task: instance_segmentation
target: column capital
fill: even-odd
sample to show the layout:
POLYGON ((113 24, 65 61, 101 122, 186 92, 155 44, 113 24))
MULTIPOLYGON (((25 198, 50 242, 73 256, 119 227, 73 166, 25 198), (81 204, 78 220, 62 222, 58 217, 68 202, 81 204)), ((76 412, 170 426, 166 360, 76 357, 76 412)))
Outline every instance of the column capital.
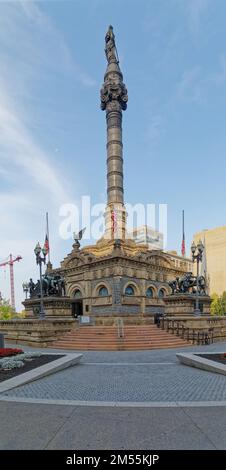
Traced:
POLYGON ((113 27, 110 25, 105 37, 105 52, 108 64, 106 72, 104 78, 104 83, 101 89, 100 97, 101 99, 101 109, 108 112, 126 110, 128 98, 126 86, 123 82, 123 76, 119 66, 119 63, 116 45, 115 42, 115 37, 113 31, 113 27))

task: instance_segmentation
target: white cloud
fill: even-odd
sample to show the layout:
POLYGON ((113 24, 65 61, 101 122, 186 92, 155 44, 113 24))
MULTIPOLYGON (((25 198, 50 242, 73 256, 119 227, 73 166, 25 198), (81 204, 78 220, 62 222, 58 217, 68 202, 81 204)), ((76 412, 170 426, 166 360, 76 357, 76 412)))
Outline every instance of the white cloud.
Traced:
POLYGON ((80 65, 76 63, 66 43, 63 35, 54 25, 47 16, 43 14, 33 0, 28 1, 26 0, 20 0, 21 5, 29 20, 31 20, 37 28, 42 30, 46 36, 45 49, 45 54, 46 64, 50 61, 52 66, 59 68, 59 63, 64 72, 69 71, 74 72, 76 77, 84 86, 89 87, 95 86, 96 83, 94 79, 81 69, 80 65))
POLYGON ((157 114, 153 116, 152 116, 146 133, 146 137, 148 141, 148 143, 152 146, 156 144, 158 142, 163 131, 163 119, 161 115, 157 114))
MULTIPOLYGON (((20 119, 20 114, 15 108, 11 107, 6 97, 7 95, 4 91, 0 93, 0 158, 3 164, 5 160, 6 169, 13 168, 14 165, 22 170, 24 177, 31 177, 38 186, 48 191, 49 195, 55 198, 59 201, 63 202, 68 199, 59 177, 54 170, 48 161, 48 156, 35 142, 20 119)), ((1 86, 1 90, 3 90, 3 86, 1 86)))
POLYGON ((210 0, 189 0, 187 3, 189 17, 189 21, 191 29, 191 31, 195 34, 196 34, 200 31, 200 27, 202 23, 203 18, 210 4, 210 0))
MULTIPOLYGON (((61 32, 59 32, 47 16, 43 14, 40 4, 31 1, 0 2, 0 166, 0 216, 1 220, 0 243, 0 261, 8 256, 11 252, 15 255, 19 254, 24 258, 15 268, 15 276, 17 307, 21 309, 20 302, 23 297, 21 283, 32 275, 38 276, 33 253, 34 244, 39 240, 43 244, 45 232, 45 211, 49 211, 52 224, 55 228, 51 241, 52 252, 57 254, 57 261, 65 255, 64 248, 57 237, 57 228, 59 207, 61 203, 73 201, 73 190, 68 183, 69 178, 62 167, 57 167, 57 162, 45 147, 41 140, 37 141, 37 137, 33 131, 36 127, 35 114, 34 88, 41 78, 68 74, 79 81, 85 86, 92 86, 94 82, 75 62, 61 32)), ((0 271, 2 295, 8 298, 10 294, 8 273, 6 269, 6 280, 2 279, 2 267, 0 271)), ((47 119, 49 111, 47 104, 43 109, 43 117, 47 119)))
POLYGON ((220 70, 214 74, 213 75, 212 79, 215 84, 217 85, 221 85, 225 83, 226 81, 226 57, 223 53, 220 58, 220 70))
POLYGON ((183 73, 181 78, 177 85, 176 97, 184 101, 189 101, 198 103, 202 101, 203 97, 202 92, 202 83, 203 81, 201 73, 201 68, 198 66, 194 66, 188 70, 183 73))
POLYGON ((213 93, 213 92, 217 87, 225 85, 226 81, 226 56, 223 54, 220 56, 218 69, 214 72, 207 70, 202 69, 200 66, 196 65, 185 71, 183 73, 181 78, 177 84, 176 89, 176 94, 174 98, 184 101, 196 103, 203 103, 207 101, 213 93))
POLYGON ((191 33, 194 38, 199 35, 202 30, 203 25, 210 6, 215 4, 215 0, 173 0, 178 9, 182 11, 183 16, 185 16, 191 33))

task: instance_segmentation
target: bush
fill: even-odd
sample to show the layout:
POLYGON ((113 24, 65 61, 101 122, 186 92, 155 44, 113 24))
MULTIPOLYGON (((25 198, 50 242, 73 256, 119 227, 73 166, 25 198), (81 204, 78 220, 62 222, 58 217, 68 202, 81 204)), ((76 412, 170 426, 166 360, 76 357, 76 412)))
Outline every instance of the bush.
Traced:
POLYGON ((23 351, 19 349, 4 348, 4 350, 0 348, 0 352, 2 351, 8 354, 6 355, 8 356, 1 356, 0 354, 0 371, 3 370, 11 370, 15 368, 19 368, 24 366, 26 362, 41 356, 42 354, 43 353, 35 352, 27 352, 23 353, 23 351), (10 355, 10 352, 13 352, 17 355, 10 355))
POLYGON ((0 368, 3 370, 11 370, 15 368, 20 368, 24 366, 24 365, 23 361, 19 360, 15 360, 15 358, 5 358, 0 365, 0 368))
POLYGON ((15 314, 15 313, 8 300, 4 300, 4 298, 1 302, 0 307, 0 320, 10 320, 15 314))

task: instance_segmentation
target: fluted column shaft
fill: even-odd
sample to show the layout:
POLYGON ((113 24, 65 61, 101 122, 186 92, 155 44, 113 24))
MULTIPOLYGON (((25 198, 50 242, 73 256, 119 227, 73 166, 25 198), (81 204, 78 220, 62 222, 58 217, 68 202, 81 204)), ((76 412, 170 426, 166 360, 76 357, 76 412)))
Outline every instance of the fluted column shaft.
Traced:
POLYGON ((104 78, 104 82, 101 91, 101 109, 106 111, 107 131, 107 205, 105 215, 105 224, 106 228, 105 233, 105 238, 114 238, 125 239, 125 231, 126 213, 124 205, 123 182, 123 171, 122 116, 122 110, 126 110, 128 98, 126 88, 123 82, 123 76, 119 66, 118 56, 115 41, 115 37, 113 31, 113 27, 110 25, 105 37, 105 51, 108 64, 104 78))
POLYGON ((124 203, 123 186, 123 157, 122 130, 122 114, 121 110, 117 111, 109 111, 106 113, 107 129, 107 200, 108 204, 115 203, 124 203))

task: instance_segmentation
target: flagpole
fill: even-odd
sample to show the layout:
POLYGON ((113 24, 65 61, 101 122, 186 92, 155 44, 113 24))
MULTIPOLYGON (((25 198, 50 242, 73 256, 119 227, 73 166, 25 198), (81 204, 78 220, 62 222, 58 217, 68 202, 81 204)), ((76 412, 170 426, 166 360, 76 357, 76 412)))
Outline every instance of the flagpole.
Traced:
POLYGON ((182 234, 184 240, 184 210, 182 210, 182 234))
POLYGON ((50 262, 50 250, 49 235, 49 225, 48 216, 48 212, 46 212, 46 231, 48 239, 49 246, 48 257, 48 262, 50 262))
POLYGON ((184 225, 184 211, 183 209, 182 217, 183 221, 182 219, 183 229, 183 238, 184 248, 184 252, 183 256, 185 256, 185 240, 184 225))
POLYGON ((182 248, 181 253, 182 251, 182 256, 185 257, 185 239, 184 224, 184 210, 182 210, 182 248))

